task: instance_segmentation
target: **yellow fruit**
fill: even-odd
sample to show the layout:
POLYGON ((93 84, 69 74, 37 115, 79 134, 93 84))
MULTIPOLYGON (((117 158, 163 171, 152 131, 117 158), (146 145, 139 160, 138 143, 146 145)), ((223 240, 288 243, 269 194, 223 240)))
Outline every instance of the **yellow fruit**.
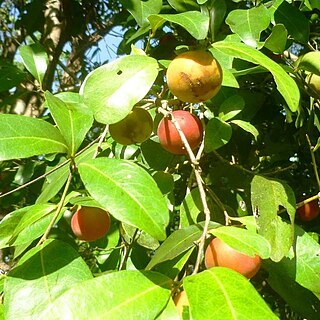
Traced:
POLYGON ((185 291, 181 291, 175 296, 174 301, 175 304, 178 311, 178 313, 182 319, 183 309, 185 307, 189 307, 189 302, 186 294, 185 291))
POLYGON ((198 50, 200 51, 188 51, 177 56, 169 65, 166 76, 169 89, 178 99, 185 102, 196 103, 209 100, 217 94, 221 87, 222 79, 222 70, 217 60, 208 52, 198 50))
POLYGON ((308 91, 310 95, 316 98, 320 98, 320 76, 319 76, 315 74, 309 74, 306 79, 306 83, 308 84, 308 91))
POLYGON ((142 108, 134 108, 124 119, 117 123, 109 125, 109 130, 110 134, 115 141, 123 145, 128 145, 137 143, 141 143, 149 138, 153 130, 153 120, 151 116, 148 111, 142 108))

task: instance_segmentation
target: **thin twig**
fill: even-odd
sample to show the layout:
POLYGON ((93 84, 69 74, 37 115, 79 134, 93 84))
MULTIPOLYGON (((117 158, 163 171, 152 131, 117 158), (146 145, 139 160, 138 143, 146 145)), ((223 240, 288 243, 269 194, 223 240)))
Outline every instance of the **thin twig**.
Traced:
MULTIPOLYGON (((159 106, 158 111, 161 112, 165 116, 170 118, 171 121, 177 130, 180 137, 183 143, 191 162, 192 167, 193 167, 196 180, 198 187, 201 200, 203 207, 203 211, 205 215, 205 223, 203 229, 202 235, 198 241, 198 251, 196 261, 193 272, 195 275, 199 270, 199 269, 203 255, 205 242, 208 230, 211 217, 209 208, 207 203, 205 190, 203 182, 201 176, 201 169, 199 165, 199 162, 195 156, 189 144, 187 139, 178 122, 174 117, 172 113, 166 110, 167 109, 159 106)), ((164 103, 164 107, 166 107, 165 102, 164 103)))
POLYGON ((320 182, 319 175, 318 171, 315 157, 313 149, 315 148, 312 145, 309 137, 307 133, 306 135, 306 137, 310 150, 310 152, 312 160, 313 168, 315 175, 318 187, 318 190, 320 190, 320 182))
POLYGON ((101 146, 108 132, 109 128, 109 127, 110 126, 106 125, 104 130, 99 139, 97 147, 93 156, 93 159, 95 159, 101 150, 102 149, 101 146))
MULTIPOLYGON (((29 186, 34 183, 46 177, 60 168, 67 164, 72 160, 69 158, 60 164, 56 166, 47 172, 22 185, 3 194, 0 194, 0 198, 4 197, 22 189, 29 186)), ((99 137, 93 141, 84 148, 77 153, 76 152, 75 158, 84 152, 97 142, 98 138, 99 139, 101 138, 99 137)))
POLYGON ((137 227, 132 237, 132 239, 128 246, 124 245, 125 253, 123 257, 119 267, 119 271, 124 269, 125 266, 126 268, 126 264, 131 250, 134 244, 137 240, 137 237, 139 230, 137 227))
POLYGON ((68 176, 67 182, 66 182, 62 196, 59 203, 55 214, 51 220, 45 232, 39 241, 37 245, 38 246, 42 244, 47 238, 54 224, 55 224, 58 217, 59 216, 64 205, 64 203, 69 187, 71 183, 72 177, 72 173, 70 172, 68 176))

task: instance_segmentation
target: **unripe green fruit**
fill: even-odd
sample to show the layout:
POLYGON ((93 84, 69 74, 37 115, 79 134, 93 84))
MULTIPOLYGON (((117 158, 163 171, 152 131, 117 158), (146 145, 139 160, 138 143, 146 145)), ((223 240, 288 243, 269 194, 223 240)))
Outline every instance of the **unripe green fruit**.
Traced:
POLYGON ((261 259, 257 254, 253 257, 249 256, 237 251, 224 242, 218 238, 214 238, 209 244, 205 252, 205 264, 207 268, 217 266, 229 268, 240 273, 250 279, 260 270, 261 264, 261 259))
POLYGON ((315 98, 320 98, 320 76, 319 76, 315 74, 309 74, 306 78, 306 82, 308 86, 308 91, 311 96, 315 98))
MULTIPOLYGON (((191 148, 194 149, 198 147, 202 140, 203 134, 203 129, 201 121, 194 115, 187 111, 181 110, 177 110, 172 112, 173 116, 178 123, 186 138, 191 148)), ((187 154, 187 150, 185 148, 178 131, 170 119, 165 117, 160 121, 157 132, 161 146, 168 151, 174 154, 187 154)))
POLYGON ((99 208, 93 207, 82 207, 72 216, 71 223, 71 227, 73 232, 78 239, 90 242, 90 241, 94 241, 98 239, 103 237, 109 230, 110 226, 110 217, 108 212, 99 208))
POLYGON ((216 59, 208 52, 199 50, 197 51, 189 51, 179 55, 170 63, 166 73, 167 83, 170 90, 177 98, 184 102, 197 103, 209 100, 217 94, 221 87, 222 79, 222 70, 220 65, 216 59))
POLYGON ((128 145, 137 143, 141 143, 149 138, 153 130, 153 120, 151 116, 148 111, 142 108, 134 108, 124 119, 116 123, 109 126, 109 130, 110 134, 115 141, 123 145, 128 145))

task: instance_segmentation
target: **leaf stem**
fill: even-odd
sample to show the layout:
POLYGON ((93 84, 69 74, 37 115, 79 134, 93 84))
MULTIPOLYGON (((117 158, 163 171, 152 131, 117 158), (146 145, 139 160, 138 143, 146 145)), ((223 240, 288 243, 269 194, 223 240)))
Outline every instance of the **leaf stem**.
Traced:
POLYGON ((71 183, 72 177, 72 173, 70 172, 68 176, 67 182, 66 182, 62 196, 59 203, 55 214, 51 220, 45 232, 39 241, 37 245, 38 246, 42 244, 47 238, 52 228, 61 212, 62 208, 63 208, 65 199, 69 188, 71 183))

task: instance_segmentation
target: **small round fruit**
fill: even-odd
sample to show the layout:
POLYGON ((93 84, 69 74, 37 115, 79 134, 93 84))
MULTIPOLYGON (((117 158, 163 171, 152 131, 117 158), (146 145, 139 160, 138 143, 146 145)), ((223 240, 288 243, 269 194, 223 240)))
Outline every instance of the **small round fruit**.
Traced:
POLYGON ((249 279, 253 277, 260 270, 261 264, 261 259, 257 254, 253 257, 249 256, 237 251, 228 245, 218 238, 214 238, 209 244, 205 252, 205 262, 206 268, 217 266, 229 268, 234 270, 240 273, 245 276, 249 279))
POLYGON ((315 98, 320 98, 320 76, 319 76, 315 74, 309 74, 306 78, 306 82, 308 85, 309 89, 308 91, 311 96, 315 98))
MULTIPOLYGON (((172 111, 172 115, 179 124, 181 129, 186 137, 186 138, 192 150, 196 148, 200 145, 203 135, 203 129, 201 121, 194 115, 187 111, 181 110, 172 111)), ((170 119, 165 117, 160 121, 157 132, 161 146, 168 151, 174 154, 187 154, 187 150, 185 148, 178 131, 170 119)))
POLYGON ((151 116, 148 111, 142 108, 134 108, 124 119, 120 121, 109 126, 109 130, 110 134, 115 141, 123 145, 128 145, 137 143, 141 143, 149 138, 153 130, 153 120, 151 116))
POLYGON ((222 79, 222 70, 220 65, 216 59, 208 52, 199 50, 197 51, 189 51, 179 55, 170 63, 166 73, 167 83, 170 90, 177 98, 184 102, 197 103, 209 100, 217 94, 221 87, 222 79))
POLYGON ((174 298, 174 302, 178 311, 178 313, 182 319, 183 309, 185 307, 189 307, 189 302, 186 294, 185 291, 180 291, 174 298))
POLYGON ((109 230, 110 226, 110 217, 108 212, 99 208, 93 207, 82 207, 72 216, 71 223, 71 227, 73 232, 78 239, 90 242, 90 241, 94 241, 98 239, 103 237, 109 230))
POLYGON ((313 201, 306 203, 302 206, 297 209, 297 213, 300 220, 305 221, 311 221, 319 216, 320 211, 319 208, 318 200, 313 200, 313 201))

